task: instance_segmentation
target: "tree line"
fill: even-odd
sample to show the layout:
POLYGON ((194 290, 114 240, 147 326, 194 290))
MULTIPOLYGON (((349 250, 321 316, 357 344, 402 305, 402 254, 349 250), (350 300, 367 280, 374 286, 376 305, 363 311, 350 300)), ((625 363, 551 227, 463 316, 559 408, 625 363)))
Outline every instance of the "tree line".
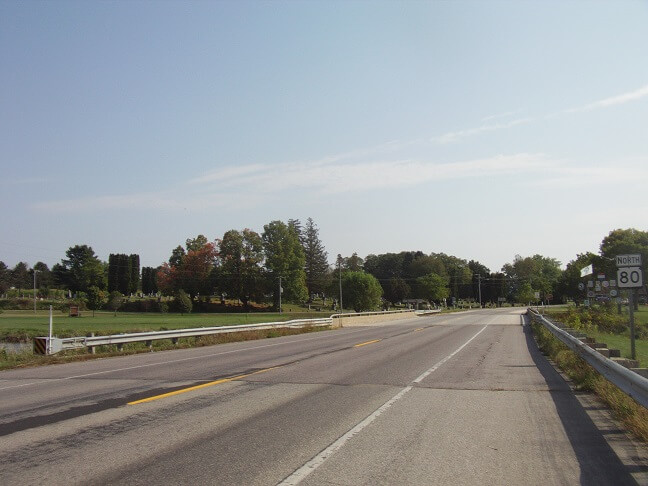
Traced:
POLYGON ((140 256, 135 254, 110 254, 107 262, 102 262, 89 245, 77 245, 68 249, 65 257, 50 270, 44 262, 37 262, 32 269, 22 261, 11 270, 0 261, 0 294, 6 294, 9 288, 32 289, 35 272, 38 289, 65 289, 69 294, 84 293, 89 301, 104 302, 108 294, 157 294, 181 297, 186 295, 189 302, 216 295, 238 300, 246 307, 252 302, 267 303, 278 307, 280 302, 305 303, 317 298, 330 304, 339 302, 341 285, 345 308, 364 310, 410 301, 450 304, 461 299, 495 304, 504 301, 525 303, 550 299, 554 302, 582 298, 582 292, 578 288, 581 268, 592 264, 598 273, 605 273, 610 279, 615 273, 614 255, 625 253, 638 253, 643 255, 644 273, 648 258, 648 232, 631 229, 614 229, 601 242, 598 254, 588 252, 577 255, 563 270, 556 259, 539 255, 524 257, 517 255, 499 271, 493 272, 480 262, 445 254, 416 251, 367 255, 364 259, 355 253, 348 257, 338 256, 331 265, 315 222, 309 217, 304 226, 299 220, 273 221, 265 225, 261 234, 249 229, 226 231, 222 237, 211 241, 203 235, 188 239, 172 250, 168 261, 157 267, 140 267, 140 256))

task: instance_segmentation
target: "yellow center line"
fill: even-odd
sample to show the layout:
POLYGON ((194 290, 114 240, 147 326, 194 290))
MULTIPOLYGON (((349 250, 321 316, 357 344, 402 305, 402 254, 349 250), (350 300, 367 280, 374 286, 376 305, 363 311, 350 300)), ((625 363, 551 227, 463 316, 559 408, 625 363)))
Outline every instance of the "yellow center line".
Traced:
POLYGON ((126 405, 135 405, 149 402, 164 398, 165 398, 196 390, 220 384, 233 381, 279 368, 282 365, 273 367, 256 371, 251 373, 239 375, 214 381, 166 393, 130 402, 126 405))
POLYGON ((375 340, 374 340, 358 344, 354 345, 355 348, 363 346, 370 344, 376 343, 381 341, 381 339, 377 339, 375 340))

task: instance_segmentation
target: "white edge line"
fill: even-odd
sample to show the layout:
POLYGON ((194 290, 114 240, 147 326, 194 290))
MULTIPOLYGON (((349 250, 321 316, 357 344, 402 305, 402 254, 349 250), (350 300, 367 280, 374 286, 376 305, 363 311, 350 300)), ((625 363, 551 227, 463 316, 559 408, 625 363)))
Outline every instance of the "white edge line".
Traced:
POLYGON ((278 484, 278 486, 293 486, 298 484, 317 468, 321 465, 333 454, 352 438, 359 433, 370 424, 397 401, 410 391, 413 387, 407 386, 367 417, 326 448, 283 481, 278 484))
POLYGON ((278 484, 276 486, 293 486, 297 485, 324 463, 327 459, 347 443, 351 439, 369 425, 396 402, 413 389, 413 384, 418 383, 441 366, 467 346, 471 342, 488 327, 488 323, 459 348, 416 378, 412 383, 401 390, 389 400, 322 451, 278 484))
POLYGON ((465 343, 460 347, 452 353, 436 364, 431 368, 423 373, 411 383, 419 383, 429 375, 435 371, 446 362, 449 360, 463 349, 489 326, 486 325, 465 343))

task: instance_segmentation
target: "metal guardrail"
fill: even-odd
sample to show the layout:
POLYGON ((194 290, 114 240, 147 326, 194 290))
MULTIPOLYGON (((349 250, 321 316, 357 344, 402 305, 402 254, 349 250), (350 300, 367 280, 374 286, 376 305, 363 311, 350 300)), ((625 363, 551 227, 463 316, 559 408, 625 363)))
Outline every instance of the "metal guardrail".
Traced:
POLYGON ((286 328, 297 328, 310 326, 319 327, 334 325, 334 318, 357 317, 404 313, 413 313, 413 310, 400 310, 398 311, 385 311, 341 314, 335 314, 328 318, 306 319, 254 324, 183 329, 100 336, 60 338, 52 338, 49 343, 47 337, 40 337, 34 338, 34 353, 39 354, 54 354, 61 351, 88 348, 92 349, 97 346, 110 345, 116 345, 120 347, 125 343, 144 342, 150 346, 154 340, 169 339, 175 343, 179 338, 196 337, 217 334, 259 330, 286 328))
POLYGON ((557 338, 573 351, 575 352, 603 376, 644 407, 648 408, 648 379, 607 358, 582 342, 579 338, 573 336, 534 310, 529 308, 528 314, 534 322, 538 322, 542 324, 557 338))
POLYGON ((60 351, 95 347, 105 345, 122 345, 126 343, 143 342, 150 344, 155 340, 170 339, 175 342, 180 338, 204 336, 209 335, 256 330, 287 328, 297 328, 310 326, 317 327, 329 326, 333 324, 333 318, 323 318, 319 319, 305 319, 245 325, 225 326, 170 330, 100 336, 61 338, 52 338, 48 348, 47 337, 34 338, 34 350, 38 347, 51 350, 48 354, 53 354, 60 351), (46 346, 39 346, 44 339, 46 346))

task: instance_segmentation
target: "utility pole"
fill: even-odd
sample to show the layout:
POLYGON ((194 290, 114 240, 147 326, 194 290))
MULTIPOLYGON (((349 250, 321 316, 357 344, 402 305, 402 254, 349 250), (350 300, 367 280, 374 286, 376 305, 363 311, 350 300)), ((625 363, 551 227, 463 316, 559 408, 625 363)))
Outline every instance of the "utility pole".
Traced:
POLYGON ((480 308, 482 308, 482 304, 481 285, 481 276, 482 275, 478 274, 478 284, 479 300, 480 308))
POLYGON ((281 315, 282 311, 281 303, 282 293, 282 278, 283 277, 279 276, 279 312, 281 315))
POLYGON ((342 281, 341 277, 342 267, 341 269, 342 260, 341 255, 338 255, 339 275, 339 283, 340 303, 340 313, 342 313, 343 306, 342 301, 342 281))

